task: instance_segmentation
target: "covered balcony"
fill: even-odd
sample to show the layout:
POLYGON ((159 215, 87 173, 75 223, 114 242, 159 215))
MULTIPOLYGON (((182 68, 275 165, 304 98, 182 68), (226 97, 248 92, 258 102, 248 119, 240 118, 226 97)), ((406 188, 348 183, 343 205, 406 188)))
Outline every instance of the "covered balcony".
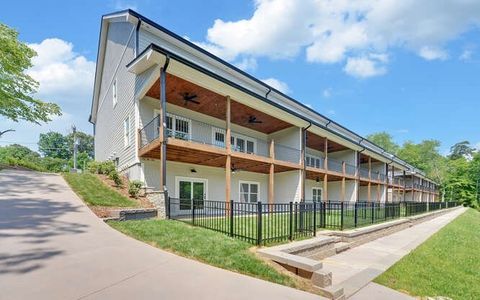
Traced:
MULTIPOLYGON (((275 172, 282 172, 292 170, 301 169, 301 162, 300 139, 301 130, 289 123, 224 96, 218 94, 171 74, 167 74, 166 81, 166 109, 165 132, 167 147, 166 160, 216 167, 225 167, 227 155, 231 156, 232 169, 239 169, 268 174, 273 163, 275 172), (230 143, 226 143, 228 134, 230 138, 230 143)), ((160 159, 160 106, 159 102, 160 94, 160 84, 158 79, 148 91, 140 104, 141 129, 139 131, 139 156, 145 158, 160 159)))

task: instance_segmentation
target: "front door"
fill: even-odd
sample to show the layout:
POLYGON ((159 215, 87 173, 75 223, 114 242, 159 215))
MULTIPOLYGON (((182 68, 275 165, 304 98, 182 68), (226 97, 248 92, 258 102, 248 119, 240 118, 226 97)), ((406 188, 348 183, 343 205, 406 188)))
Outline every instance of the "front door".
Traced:
POLYGON ((203 209, 203 202, 206 197, 206 180, 202 179, 191 178, 181 178, 177 180, 177 194, 179 198, 180 202, 180 210, 189 210, 193 207, 191 205, 193 201, 195 204, 195 209, 203 209))

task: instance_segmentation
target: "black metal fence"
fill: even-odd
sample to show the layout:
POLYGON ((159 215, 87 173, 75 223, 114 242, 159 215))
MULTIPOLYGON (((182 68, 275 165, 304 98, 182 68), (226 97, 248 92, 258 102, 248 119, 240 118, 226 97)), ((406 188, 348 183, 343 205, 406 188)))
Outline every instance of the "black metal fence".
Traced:
POLYGON ((167 213, 169 218, 183 221, 198 226, 224 233, 236 238, 242 239, 258 245, 266 244, 315 236, 317 230, 323 228, 337 230, 350 229, 383 222, 403 217, 411 216, 431 211, 458 206, 458 202, 408 202, 386 203, 365 202, 313 201, 268 204, 260 202, 254 203, 216 201, 169 198, 167 205, 167 213))

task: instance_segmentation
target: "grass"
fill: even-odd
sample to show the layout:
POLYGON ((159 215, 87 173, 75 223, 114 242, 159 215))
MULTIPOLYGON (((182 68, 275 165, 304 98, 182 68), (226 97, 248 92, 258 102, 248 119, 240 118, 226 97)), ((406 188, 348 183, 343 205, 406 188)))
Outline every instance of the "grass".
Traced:
POLYGON ((250 243, 229 237, 224 234, 203 228, 191 226, 182 222, 170 220, 143 220, 139 221, 110 221, 107 223, 114 228, 132 237, 145 242, 159 248, 170 251, 182 256, 190 258, 221 268, 255 277, 276 283, 293 287, 297 287, 296 281, 289 276, 281 273, 274 268, 255 256, 255 254, 249 249, 253 246, 250 243))
POLYGON ((119 207, 136 207, 138 203, 120 194, 106 185, 98 178, 95 175, 87 173, 82 174, 72 173, 64 173, 63 176, 72 189, 89 205, 94 206, 119 207))
POLYGON ((409 294, 422 297, 429 296, 445 296, 454 299, 480 299, 480 222, 480 212, 470 209, 462 215, 443 228, 411 253, 403 258, 374 281, 378 283, 409 294))

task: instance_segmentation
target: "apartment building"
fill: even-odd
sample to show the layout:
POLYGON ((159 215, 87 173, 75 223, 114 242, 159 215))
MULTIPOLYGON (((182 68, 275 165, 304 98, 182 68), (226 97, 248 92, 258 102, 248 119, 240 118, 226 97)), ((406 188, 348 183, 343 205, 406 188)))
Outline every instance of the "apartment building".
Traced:
POLYGON ((284 94, 132 10, 127 10, 102 16, 93 100, 90 121, 94 125, 96 161, 113 160, 120 171, 130 178, 143 181, 149 193, 185 199, 233 200, 245 202, 286 203, 293 201, 403 201, 438 201, 437 184, 426 177, 424 173, 348 129, 284 94))

